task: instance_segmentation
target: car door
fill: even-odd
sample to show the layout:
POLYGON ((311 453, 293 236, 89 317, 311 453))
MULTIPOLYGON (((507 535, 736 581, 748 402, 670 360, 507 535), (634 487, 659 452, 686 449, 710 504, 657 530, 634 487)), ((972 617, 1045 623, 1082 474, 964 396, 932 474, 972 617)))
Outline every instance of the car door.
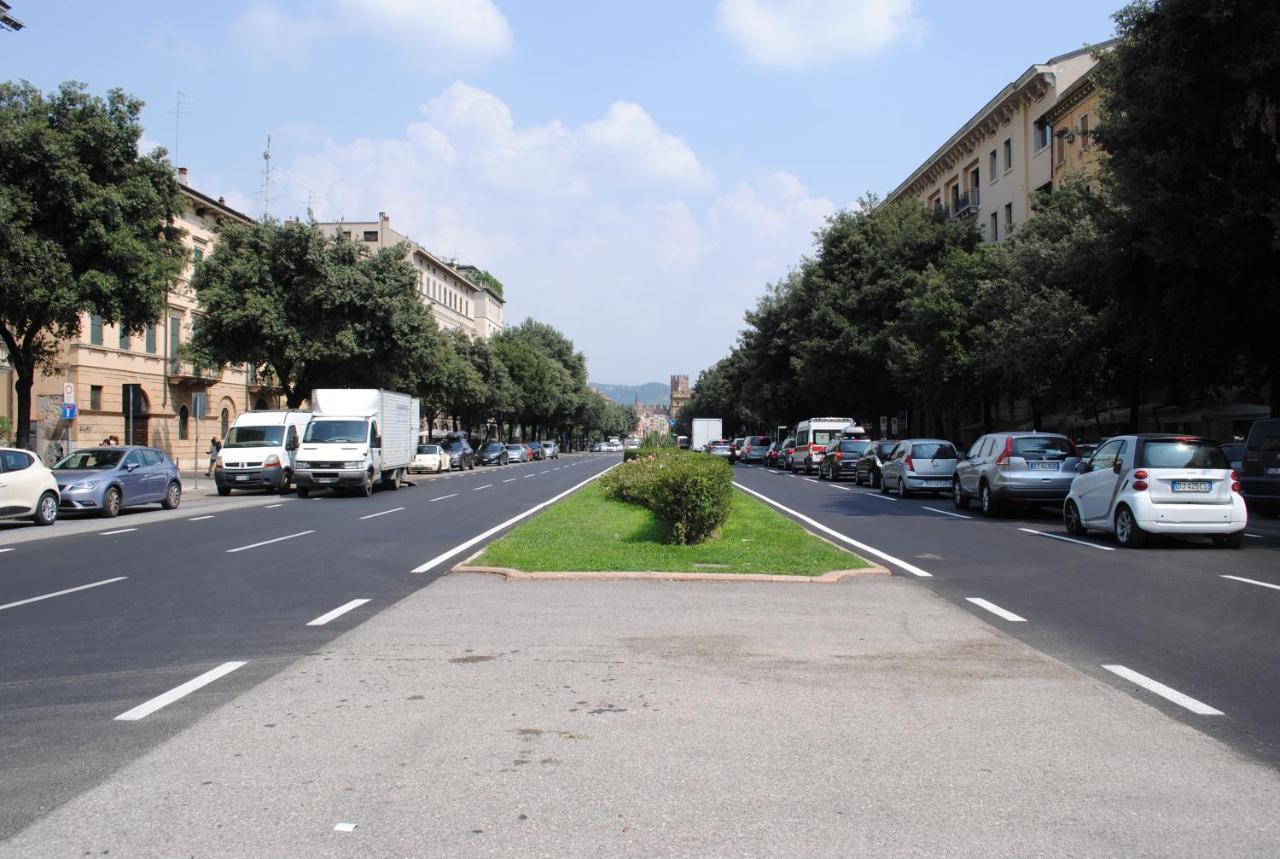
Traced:
POLYGON ((143 469, 146 473, 145 483, 148 501, 159 500, 163 498, 168 485, 168 473, 163 455, 159 451, 151 449, 141 450, 143 469))
POLYGON ((980 469, 983 453, 991 443, 991 436, 982 436, 971 447, 965 460, 959 463, 956 470, 957 478, 960 482, 962 490, 966 495, 977 495, 977 475, 980 469))
POLYGON ((906 443, 900 442, 894 447, 889 456, 882 466, 881 473, 882 486, 888 486, 884 481, 889 480, 896 487, 901 478, 902 468, 902 459, 907 448, 906 443))
POLYGON ((140 450, 132 450, 127 453, 120 466, 117 474, 118 480, 122 488, 122 506, 142 503, 148 500, 148 487, 146 481, 146 472, 143 466, 140 450))
POLYGON ((18 515, 33 507, 36 499, 36 481, 32 480, 35 470, 31 467, 35 460, 23 451, 0 450, 0 516, 18 515))
POLYGON ((1113 439, 1101 446, 1090 460, 1086 472, 1077 477, 1073 485, 1081 516, 1084 521, 1093 523, 1109 520, 1111 503, 1121 476, 1115 473, 1115 466, 1121 455, 1125 442, 1121 439, 1113 439))

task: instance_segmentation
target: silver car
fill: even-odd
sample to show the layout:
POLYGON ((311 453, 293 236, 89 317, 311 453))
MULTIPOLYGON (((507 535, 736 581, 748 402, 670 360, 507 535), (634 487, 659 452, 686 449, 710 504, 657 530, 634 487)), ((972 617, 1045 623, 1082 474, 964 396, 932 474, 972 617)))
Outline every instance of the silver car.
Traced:
POLYGON ((979 438, 956 468, 952 486, 953 503, 957 508, 966 509, 972 499, 977 499, 983 513, 990 516, 998 515, 1002 508, 1013 505, 1062 505, 1078 472, 1079 455, 1071 439, 1061 434, 1028 432, 997 432, 979 438))
POLYGON ((936 439, 907 439, 898 443, 881 468, 881 494, 888 494, 892 489, 902 498, 913 492, 945 493, 950 490, 959 455, 950 441, 936 439))
POLYGON ((92 512, 110 518, 117 516, 122 508, 141 504, 158 503, 165 509, 176 509, 181 502, 182 486, 177 467, 161 450, 137 446, 112 446, 79 450, 56 463, 52 469, 60 490, 60 505, 63 510, 92 512))

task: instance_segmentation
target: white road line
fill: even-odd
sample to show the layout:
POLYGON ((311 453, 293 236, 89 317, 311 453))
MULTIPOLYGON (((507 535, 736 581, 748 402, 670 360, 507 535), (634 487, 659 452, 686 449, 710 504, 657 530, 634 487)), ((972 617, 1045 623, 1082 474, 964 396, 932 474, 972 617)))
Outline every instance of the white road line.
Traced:
POLYGON ((15 549, 11 548, 0 548, 0 553, 4 553, 13 551, 15 549))
POLYGON ((371 514, 359 517, 360 520, 366 520, 390 514, 396 512, 406 509, 402 506, 371 514))
POLYGON ((216 517, 212 514, 205 515, 196 517, 194 517, 187 520, 193 522, 198 521, 202 521, 216 517))
POLYGON ((952 512, 926 506, 922 506, 922 509, 937 513, 943 515, 964 519, 972 519, 972 516, 952 512))
POLYGON ((1232 575, 1221 575, 1222 578, 1228 579, 1272 589, 1280 590, 1280 585, 1272 584, 1247 578, 1240 577, 1232 575))
POLYGON ((100 532, 100 535, 104 536, 108 536, 121 534, 131 532, 138 530, 136 527, 130 527, 132 528, 116 529, 116 530, 100 532))
POLYGON ((360 606, 370 602, 370 598, 354 599, 318 617, 306 624, 308 626, 322 626, 334 619, 360 606))
POLYGON ((225 663, 175 688, 115 717, 115 720, 128 721, 139 720, 201 688, 246 664, 243 660, 225 663))
POLYGON ((1008 621, 1015 622, 1027 622, 1024 618, 1006 610, 982 598, 977 598, 971 597, 966 600, 1008 621))
POLYGON ((804 479, 809 482, 813 482, 817 483, 819 482, 816 478, 805 477, 804 479))
POLYGON ((432 499, 430 500, 433 502, 443 500, 450 498, 457 497, 457 493, 452 493, 447 495, 432 499))
POLYGON ((851 538, 820 523, 813 519, 787 507, 774 500, 735 481, 734 486, 770 504, 815 528, 862 551, 895 565, 908 572, 921 577, 932 577, 932 574, 907 562, 851 538))
POLYGON ((1105 551, 1115 551, 1114 547, 1109 547, 1100 545, 1086 541, 1073 538, 1056 535, 1028 528, 1020 528, 1017 530, 1027 533, 1065 542, 1067 542, 1105 551))
POLYGON ((1246 532, 1245 536, 1248 537, 1258 539, 1265 539, 1265 535, 1246 532))
POLYGON ((529 475, 523 475, 524 479, 527 479, 535 476, 537 475, 531 474, 527 474, 529 475))
POLYGON ((549 470, 545 470, 538 473, 542 474, 546 474, 549 473, 549 470))
POLYGON ((1224 715, 1222 712, 1199 701, 1124 666, 1116 664, 1103 664, 1103 668, 1199 715, 1224 715))
POLYGON ((97 587, 124 580, 128 577, 116 577, 110 579, 104 580, 35 597, 0 605, 0 610, 3 610, 48 599, 75 592, 97 587))
POLYGON ((412 570, 413 573, 424 573, 441 563, 465 551, 525 518, 533 514, 577 490, 603 475, 621 463, 616 463, 551 498, 536 505, 422 564, 412 570))
POLYGON ((841 486, 837 484, 831 484, 831 488, 832 488, 844 491, 852 491, 850 487, 841 486))
POLYGON ((227 553, 234 553, 275 543, 314 533, 314 529, 305 531, 268 540, 244 546, 226 550, 227 553))
POLYGON ((264 509, 280 508, 284 505, 280 503, 266 505, 264 509))
POLYGON ((891 496, 869 492, 865 492, 859 494, 865 497, 869 497, 884 501, 891 501, 895 502, 900 499, 891 496))
POLYGON ((492 487, 494 484, 486 484, 478 487, 474 487, 471 491, 478 491, 483 489, 492 487))
POLYGON ((518 479, 516 478, 510 478, 502 481, 502 483, 505 483, 514 482, 518 479))

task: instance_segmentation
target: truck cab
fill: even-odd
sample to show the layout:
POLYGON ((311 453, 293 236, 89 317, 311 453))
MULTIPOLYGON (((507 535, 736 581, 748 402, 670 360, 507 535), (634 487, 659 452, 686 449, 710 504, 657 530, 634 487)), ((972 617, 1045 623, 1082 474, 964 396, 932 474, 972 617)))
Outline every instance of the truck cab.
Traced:
POLYGON ((233 489, 264 489, 269 492, 287 490, 292 483, 298 449, 312 416, 309 412, 272 410, 241 413, 228 431, 214 465, 214 477, 219 496, 229 496, 233 489))
POLYGON ((308 426, 300 448, 295 478, 299 495, 306 498, 311 488, 355 489, 367 497, 372 493, 374 483, 382 473, 382 443, 377 420, 371 415, 324 415, 314 417, 308 426))

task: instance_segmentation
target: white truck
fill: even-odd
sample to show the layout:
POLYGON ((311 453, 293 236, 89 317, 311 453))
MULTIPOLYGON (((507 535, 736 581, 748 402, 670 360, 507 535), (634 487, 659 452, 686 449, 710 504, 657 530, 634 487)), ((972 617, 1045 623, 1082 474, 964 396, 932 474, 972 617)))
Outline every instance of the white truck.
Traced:
POLYGON ((406 394, 375 389, 316 389, 311 392, 312 420, 308 425, 298 453, 293 476, 298 496, 306 498, 313 488, 353 489, 364 497, 370 495, 377 481, 390 490, 398 489, 413 459, 420 421, 419 401, 406 394))
POLYGON ((240 413, 224 438, 214 465, 215 485, 220 496, 229 496, 233 489, 265 489, 269 492, 287 490, 292 481, 300 442, 312 417, 311 413, 293 410, 266 410, 240 413))
POLYGON ((692 431, 691 450, 704 452, 708 443, 723 438, 722 419, 701 419, 695 418, 692 422, 692 431))

